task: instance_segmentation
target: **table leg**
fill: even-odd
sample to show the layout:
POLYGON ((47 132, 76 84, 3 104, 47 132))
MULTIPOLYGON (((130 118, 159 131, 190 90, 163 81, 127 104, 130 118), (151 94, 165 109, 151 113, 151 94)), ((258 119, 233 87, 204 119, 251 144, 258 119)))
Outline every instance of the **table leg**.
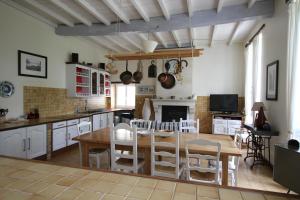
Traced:
POLYGON ((85 167, 89 167, 89 145, 86 143, 82 143, 80 144, 81 148, 80 147, 81 151, 81 158, 82 166, 85 167))
POLYGON ((144 148, 144 163, 145 161, 144 169, 144 173, 148 175, 152 174, 151 173, 151 150, 150 148, 146 148, 145 150, 144 148))
POLYGON ((223 155, 222 158, 222 186, 228 186, 228 155, 223 155))

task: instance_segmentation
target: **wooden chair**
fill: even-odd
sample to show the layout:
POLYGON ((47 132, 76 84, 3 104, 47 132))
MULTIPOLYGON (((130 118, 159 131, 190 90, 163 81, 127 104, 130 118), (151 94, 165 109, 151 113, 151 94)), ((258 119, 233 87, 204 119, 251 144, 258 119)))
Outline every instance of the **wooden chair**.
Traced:
POLYGON ((143 167, 144 163, 144 159, 138 159, 137 142, 137 128, 134 126, 132 129, 128 124, 124 123, 119 123, 118 125, 112 128, 110 133, 111 151, 111 169, 114 171, 125 171, 129 172, 138 173, 138 170, 143 167), (117 146, 121 146, 131 150, 127 151, 120 151, 117 146))
POLYGON ((219 171, 220 167, 219 165, 220 157, 221 144, 216 142, 213 142, 206 140, 199 139, 199 140, 190 141, 186 144, 185 148, 186 154, 186 169, 187 179, 191 181, 193 181, 205 183, 209 183, 220 184, 221 178, 220 180, 220 175, 219 171), (190 146, 194 146, 196 145, 200 146, 203 148, 212 148, 216 149, 216 155, 207 155, 194 153, 190 152, 189 148, 190 146), (208 162, 213 161, 217 164, 214 166, 210 165, 208 162), (213 177, 210 176, 213 175, 213 177))
POLYGON ((180 132, 185 133, 199 133, 199 119, 195 120, 184 120, 181 118, 180 117, 179 128, 180 132))
MULTIPOLYGON (((108 156, 108 164, 109 165, 110 152, 109 149, 104 149, 94 148, 89 150, 89 165, 91 169, 93 166, 93 160, 97 161, 96 162, 96 167, 99 168, 100 168, 100 164, 101 156, 104 156, 102 155, 107 154, 108 156)), ((79 135, 80 135, 92 132, 92 126, 91 122, 89 122, 83 121, 77 125, 79 135)), ((80 155, 80 164, 82 167, 82 160, 81 145, 79 145, 80 155)))
MULTIPOLYGON (((231 177, 231 182, 232 186, 237 186, 237 182, 238 174, 239 163, 240 157, 236 156, 231 156, 230 158, 229 156, 228 171, 228 172, 231 177)), ((237 129, 235 132, 234 143, 235 144, 237 148, 241 149, 242 147, 242 140, 243 142, 242 134, 241 130, 237 129)))
POLYGON ((153 131, 151 135, 151 175, 154 176, 158 176, 172 178, 179 179, 182 173, 184 168, 184 164, 180 163, 179 150, 179 133, 177 132, 170 133, 168 132, 157 132, 153 131), (169 151, 163 151, 158 149, 162 148, 162 147, 170 149, 169 151), (161 158, 158 160, 159 156, 161 158))
POLYGON ((151 126, 151 122, 150 120, 136 119, 132 119, 134 120, 130 120, 130 127, 133 128, 133 126, 136 126, 138 130, 150 130, 151 126))

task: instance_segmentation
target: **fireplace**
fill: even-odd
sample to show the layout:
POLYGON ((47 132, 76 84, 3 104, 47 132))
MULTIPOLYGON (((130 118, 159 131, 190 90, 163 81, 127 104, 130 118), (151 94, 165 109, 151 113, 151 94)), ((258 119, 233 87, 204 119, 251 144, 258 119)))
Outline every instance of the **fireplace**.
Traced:
POLYGON ((195 111, 196 101, 193 99, 152 99, 155 113, 155 120, 160 122, 165 121, 173 121, 171 120, 179 121, 180 118, 187 119, 194 119, 195 117, 195 111))
POLYGON ((187 111, 188 107, 186 106, 173 106, 163 105, 162 108, 162 122, 169 122, 174 121, 179 122, 181 118, 185 120, 186 120, 187 116, 187 111))

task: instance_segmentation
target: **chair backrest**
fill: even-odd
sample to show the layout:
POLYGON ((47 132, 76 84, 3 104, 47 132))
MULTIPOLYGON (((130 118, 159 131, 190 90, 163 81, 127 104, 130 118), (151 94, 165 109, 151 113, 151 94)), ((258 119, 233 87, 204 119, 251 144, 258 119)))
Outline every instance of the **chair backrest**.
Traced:
POLYGON ((199 119, 193 120, 183 120, 181 117, 180 120, 179 126, 180 132, 187 133, 199 133, 199 127, 200 129, 199 123, 199 119))
POLYGON ((218 184, 220 183, 219 170, 220 166, 219 164, 220 158, 221 144, 217 142, 212 142, 207 140, 199 139, 198 140, 194 140, 187 142, 185 147, 186 155, 186 168, 187 176, 188 180, 196 181, 206 183, 213 183, 218 184), (199 146, 203 147, 210 148, 216 151, 216 155, 210 155, 195 153, 191 153, 190 151, 190 147, 193 146, 199 146), (209 180, 196 179, 191 176, 191 171, 194 171, 202 173, 213 173, 214 175, 214 180, 211 181, 209 180), (217 164, 213 166, 208 163, 212 161, 217 164), (195 160, 199 161, 195 163, 192 162, 195 162, 195 160))
POLYGON ((137 141, 137 130, 135 126, 132 129, 128 124, 124 123, 119 123, 118 125, 112 128, 110 133, 111 151, 111 166, 112 170, 116 171, 120 170, 131 171, 135 173, 139 172, 138 171, 138 162, 137 141), (125 159, 129 161, 133 165, 122 165, 117 163, 118 158, 119 159, 125 159), (117 148, 116 148, 118 145, 125 146, 130 149, 130 154, 127 153, 127 151, 121 151, 117 148))
POLYGON ((175 131, 179 131, 179 122, 164 122, 152 121, 151 124, 151 128, 149 129, 158 130, 164 130, 175 131))
MULTIPOLYGON (((242 137, 242 131, 240 129, 236 129, 234 139, 234 144, 237 148, 241 149, 242 147, 243 138, 242 137)), ((236 169, 238 169, 239 161, 240 157, 238 156, 233 156, 229 157, 233 160, 230 160, 233 162, 236 167, 236 169)))
POLYGON ((143 129, 150 130, 151 126, 151 122, 150 120, 136 119, 132 119, 134 120, 130 120, 130 127, 136 126, 138 130, 139 129, 143 129))
POLYGON ((91 122, 83 121, 81 122, 78 124, 77 123, 77 127, 79 135, 80 135, 92 132, 92 126, 91 122))
POLYGON ((178 179, 180 175, 180 170, 179 166, 180 162, 179 153, 179 133, 177 132, 171 132, 173 133, 167 132, 153 131, 151 135, 151 175, 154 176, 159 176, 163 177, 176 178, 178 179), (165 170, 159 170, 159 168, 167 168, 172 169, 165 172, 163 171, 165 170), (158 158, 159 157, 162 159, 158 160, 158 158), (166 150, 161 150, 163 149, 168 149, 166 150), (168 159, 163 159, 163 158, 167 158, 168 159))

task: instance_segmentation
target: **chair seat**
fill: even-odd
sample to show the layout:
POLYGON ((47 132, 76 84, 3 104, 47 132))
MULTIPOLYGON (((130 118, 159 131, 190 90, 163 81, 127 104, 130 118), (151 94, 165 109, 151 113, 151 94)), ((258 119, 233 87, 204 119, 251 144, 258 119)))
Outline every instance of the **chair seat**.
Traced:
MULTIPOLYGON (((120 158, 116 160, 116 164, 130 167, 133 166, 133 159, 120 158)), ((138 166, 139 168, 144 165, 144 159, 138 158, 138 166)))
POLYGON ((107 149, 93 148, 89 150, 89 154, 99 154, 109 151, 108 149, 107 149))
MULTIPOLYGON (((157 172, 160 172, 170 174, 175 174, 175 168, 173 167, 162 166, 160 165, 156 165, 155 168, 157 172)), ((185 163, 180 163, 179 168, 179 176, 181 175, 184 170, 185 163)))
MULTIPOLYGON (((215 181, 215 173, 205 172, 200 172, 193 170, 191 171, 190 172, 190 176, 192 180, 202 182, 210 183, 214 183, 215 181)), ((220 182, 220 177, 219 179, 219 184, 220 182)))

